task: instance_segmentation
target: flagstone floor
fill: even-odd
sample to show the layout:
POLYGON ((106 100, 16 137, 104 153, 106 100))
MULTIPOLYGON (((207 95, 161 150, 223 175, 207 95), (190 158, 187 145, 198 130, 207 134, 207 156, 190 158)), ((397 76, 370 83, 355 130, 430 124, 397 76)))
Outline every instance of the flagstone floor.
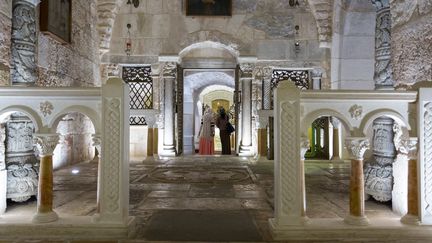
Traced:
MULTIPOLYGON (((238 157, 197 157, 193 156, 162 160, 133 161, 130 165, 130 215, 136 216, 138 226, 135 239, 121 240, 120 242, 160 241, 169 242, 175 241, 250 242, 265 242, 272 241, 268 225, 268 219, 273 217, 273 161, 253 163, 238 157)), ((320 161, 306 163, 307 215, 311 218, 342 218, 347 214, 349 205, 348 191, 350 163, 334 163, 320 161)), ((82 163, 56 171, 54 177, 54 210, 61 215, 93 215, 96 210, 97 161, 82 163), (78 174, 73 174, 72 170, 78 170, 78 174)), ((391 212, 391 203, 382 204, 369 199, 366 203, 366 213, 369 218, 381 216, 398 217, 391 212)), ((25 203, 17 203, 9 202, 6 216, 28 214, 30 218, 36 207, 35 198, 25 203)), ((46 242, 42 241, 12 241, 15 242, 46 242)))

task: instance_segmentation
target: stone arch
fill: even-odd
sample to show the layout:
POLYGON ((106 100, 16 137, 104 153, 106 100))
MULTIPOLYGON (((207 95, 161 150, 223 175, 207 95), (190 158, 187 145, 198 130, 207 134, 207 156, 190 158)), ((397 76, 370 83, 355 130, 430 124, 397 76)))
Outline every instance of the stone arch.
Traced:
POLYGON ((361 122, 359 129, 363 134, 367 134, 367 130, 372 127, 373 121, 376 119, 380 117, 387 117, 391 118, 402 127, 406 127, 409 130, 411 130, 411 127, 409 123, 401 114, 396 111, 389 109, 380 109, 372 111, 365 115, 361 122))
POLYGON ((0 110, 0 119, 3 119, 3 115, 8 113, 15 112, 20 112, 25 114, 33 123, 35 127, 35 133, 37 133, 41 131, 44 128, 42 120, 36 111, 26 106, 21 106, 19 105, 17 106, 13 105, 15 106, 10 106, 0 110))
POLYGON ((55 116, 51 121, 49 125, 49 127, 51 130, 51 132, 55 133, 58 125, 62 118, 66 115, 70 113, 80 113, 86 116, 90 119, 93 124, 95 131, 95 133, 100 133, 101 131, 101 125, 100 118, 97 112, 93 110, 90 108, 82 106, 71 106, 64 109, 55 116))
MULTIPOLYGON (((346 131, 352 133, 353 129, 353 128, 349 121, 345 116, 338 112, 334 110, 328 109, 320 109, 322 110, 318 110, 308 113, 303 119, 302 124, 310 124, 318 118, 324 116, 330 116, 338 118, 341 122, 346 131)), ((307 132, 308 126, 301 126, 301 131, 303 135, 307 134, 307 132)))
MULTIPOLYGON (((186 58, 197 53, 193 52, 198 52, 204 50, 212 50, 217 51, 213 54, 217 55, 230 57, 237 62, 238 62, 239 53, 237 45, 212 41, 202 41, 204 42, 199 42, 191 43, 180 51, 179 54, 180 62, 185 58, 186 58)), ((203 56, 208 57, 206 52, 203 56)))

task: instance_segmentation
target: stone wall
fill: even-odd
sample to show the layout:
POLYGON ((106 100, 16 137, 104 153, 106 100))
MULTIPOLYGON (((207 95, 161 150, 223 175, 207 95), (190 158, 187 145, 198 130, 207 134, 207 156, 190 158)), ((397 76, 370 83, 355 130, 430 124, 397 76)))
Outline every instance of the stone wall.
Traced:
POLYGON ((65 166, 69 166, 81 162, 94 160, 95 152, 95 148, 92 141, 92 136, 95 132, 93 124, 89 118, 79 113, 71 113, 73 114, 66 115, 60 122, 57 128, 57 131, 60 135, 59 145, 55 148, 53 161, 54 169, 57 169, 65 166))
POLYGON ((333 25, 333 38, 331 59, 332 67, 332 71, 331 75, 332 81, 332 89, 374 89, 374 83, 373 79, 375 58, 374 60, 375 46, 375 23, 376 13, 371 1, 358 0, 346 1, 336 0, 335 7, 333 25))
POLYGON ((2 0, 0 3, 0 85, 9 85, 10 81, 10 71, 11 39, 11 28, 12 20, 11 22, 12 14, 12 0, 2 0))
POLYGON ((98 33, 96 27, 97 16, 96 11, 96 0, 72 0, 72 17, 71 40, 70 44, 63 45, 47 35, 40 33, 38 40, 38 56, 39 76, 38 85, 43 86, 100 86, 99 53, 98 33))
POLYGON ((422 81, 432 81, 432 0, 391 0, 392 30, 392 52, 393 74, 396 84, 401 83, 410 83, 422 81))
POLYGON ((290 7, 288 1, 272 0, 233 0, 233 15, 229 17, 185 17, 183 0, 142 0, 139 7, 135 8, 123 2, 114 24, 110 48, 110 52, 103 57, 103 62, 122 63, 144 63, 149 64, 157 62, 159 55, 176 55, 184 48, 194 43, 205 41, 212 41, 221 43, 238 50, 241 56, 257 56, 259 60, 288 60, 293 65, 302 66, 306 63, 315 62, 318 66, 324 57, 324 51, 319 46, 316 22, 306 2, 301 0, 299 7, 290 7), (125 56, 125 40, 127 36, 127 23, 131 23, 132 53, 131 57, 125 56), (300 44, 301 50, 296 54, 294 45, 297 40, 300 44), (300 28, 297 35, 295 28, 297 24, 300 28))

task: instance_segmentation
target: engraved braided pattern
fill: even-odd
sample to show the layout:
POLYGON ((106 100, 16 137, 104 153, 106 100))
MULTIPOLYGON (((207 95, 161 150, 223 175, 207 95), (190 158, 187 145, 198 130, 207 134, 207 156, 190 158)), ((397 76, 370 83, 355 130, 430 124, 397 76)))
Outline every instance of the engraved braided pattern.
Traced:
POLYGON ((119 197, 119 169, 121 161, 120 160, 120 133, 121 135, 120 126, 120 99, 116 98, 106 98, 107 108, 104 119, 106 123, 105 137, 105 141, 107 144, 108 157, 104 161, 105 163, 107 184, 108 187, 106 191, 107 192, 106 196, 109 198, 108 203, 108 210, 113 212, 117 211, 119 207, 118 203, 119 197))
POLYGON ((296 185, 298 184, 297 177, 297 165, 295 159, 298 156, 295 156, 296 152, 296 146, 295 141, 297 141, 295 137, 296 127, 295 118, 295 103, 285 102, 281 106, 282 110, 281 113, 281 142, 280 146, 281 162, 281 169, 282 179, 281 183, 282 195, 282 213, 287 214, 293 212, 294 200, 296 196, 296 185))
POLYGON ((429 102, 424 105, 425 109, 424 118, 424 165, 425 187, 425 192, 426 210, 429 214, 432 214, 432 102, 429 102))

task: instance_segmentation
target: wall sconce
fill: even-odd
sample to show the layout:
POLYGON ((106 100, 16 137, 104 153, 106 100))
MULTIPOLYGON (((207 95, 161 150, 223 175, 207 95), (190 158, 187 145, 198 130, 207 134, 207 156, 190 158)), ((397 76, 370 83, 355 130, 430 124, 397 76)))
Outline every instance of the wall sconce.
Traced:
POLYGON ((297 40, 294 45, 295 46, 295 50, 294 48, 296 54, 298 54, 301 50, 300 44, 297 40))
POLYGON ((127 33, 128 36, 127 37, 125 45, 126 44, 125 52, 127 56, 130 56, 131 54, 132 44, 130 32, 131 25, 129 22, 126 26, 128 30, 127 33))
POLYGON ((295 34, 298 35, 299 33, 299 29, 300 29, 299 25, 295 25, 295 32, 296 30, 295 34))
POLYGON ((289 5, 292 7, 298 7, 300 5, 298 1, 299 0, 289 0, 289 5))

